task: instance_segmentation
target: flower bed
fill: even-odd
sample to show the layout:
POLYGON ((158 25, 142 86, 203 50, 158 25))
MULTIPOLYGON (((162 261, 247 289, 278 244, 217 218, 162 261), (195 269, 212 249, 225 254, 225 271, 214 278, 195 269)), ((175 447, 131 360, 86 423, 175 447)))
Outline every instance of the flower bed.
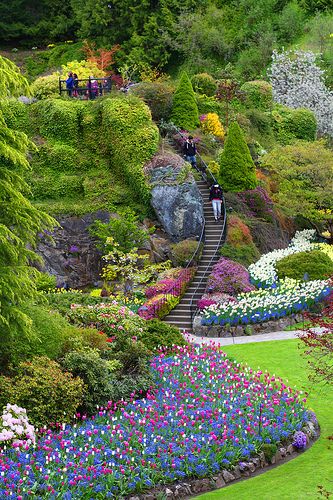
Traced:
POLYGON ((25 498, 28 494, 46 498, 92 498, 96 500, 139 492, 160 483, 172 482, 185 477, 204 477, 234 465, 260 451, 265 444, 281 442, 301 431, 309 417, 302 394, 284 385, 283 381, 274 376, 247 368, 227 359, 218 348, 206 347, 175 348, 173 356, 161 354, 152 361, 151 368, 159 389, 142 400, 134 400, 119 407, 113 405, 106 409, 102 409, 95 418, 73 427, 67 426, 57 433, 45 430, 36 447, 24 449, 9 449, 0 454, 0 466, 5 473, 0 475, 0 497, 25 498))
POLYGON ((174 270, 171 277, 164 278, 146 289, 145 294, 150 299, 138 308, 138 313, 142 318, 149 319, 157 318, 161 319, 167 315, 179 303, 181 298, 185 292, 188 285, 195 275, 196 269, 195 267, 183 268, 185 269, 174 270))
POLYGON ((211 305, 204 310, 202 320, 202 325, 227 325, 258 323, 273 319, 281 318, 287 315, 308 309, 312 305, 326 297, 330 292, 330 287, 327 281, 321 280, 306 282, 299 282, 295 280, 288 279, 281 280, 275 288, 267 290, 263 289, 258 291, 238 295, 237 302, 227 302, 217 305, 211 305))

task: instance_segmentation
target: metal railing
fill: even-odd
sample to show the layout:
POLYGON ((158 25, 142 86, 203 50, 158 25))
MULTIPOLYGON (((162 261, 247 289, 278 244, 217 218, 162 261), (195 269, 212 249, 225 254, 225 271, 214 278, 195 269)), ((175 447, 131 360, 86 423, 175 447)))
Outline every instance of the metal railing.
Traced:
POLYGON ((66 87, 66 80, 59 78, 59 94, 65 93, 71 97, 95 99, 94 98, 110 93, 112 89, 112 81, 110 77, 98 78, 94 78, 90 77, 87 79, 80 79, 74 80, 74 86, 70 89, 66 87), (83 81, 84 85, 82 87, 81 85, 83 81), (97 85, 94 83, 97 82, 97 85))

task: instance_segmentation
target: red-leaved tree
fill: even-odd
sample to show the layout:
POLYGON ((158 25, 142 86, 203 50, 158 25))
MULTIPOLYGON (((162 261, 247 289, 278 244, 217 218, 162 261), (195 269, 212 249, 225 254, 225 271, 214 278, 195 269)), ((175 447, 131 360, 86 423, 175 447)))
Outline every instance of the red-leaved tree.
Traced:
POLYGON ((112 73, 112 67, 115 61, 114 57, 116 53, 120 48, 120 45, 114 45, 111 49, 101 48, 96 48, 95 44, 91 42, 85 41, 84 40, 83 49, 87 60, 96 64, 99 69, 108 73, 112 73))

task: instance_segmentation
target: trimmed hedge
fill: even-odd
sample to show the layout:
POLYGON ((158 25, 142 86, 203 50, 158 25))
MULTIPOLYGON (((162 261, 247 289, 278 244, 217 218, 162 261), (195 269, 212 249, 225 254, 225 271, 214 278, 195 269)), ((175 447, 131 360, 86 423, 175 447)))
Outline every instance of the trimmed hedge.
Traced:
POLYGON ((195 93, 190 80, 186 72, 183 72, 181 76, 179 84, 174 95, 171 116, 171 121, 177 126, 186 130, 192 130, 199 126, 199 116, 195 93))
POLYGON ((36 126, 37 126, 41 135, 46 138, 54 139, 69 143, 77 143, 80 136, 79 130, 80 124, 80 116, 84 103, 72 100, 52 99, 46 99, 32 105, 32 109, 35 119, 36 126))
POLYGON ((317 250, 314 250, 310 252, 301 252, 287 256, 280 260, 276 264, 276 269, 279 279, 282 279, 287 277, 301 280, 304 279, 314 280, 327 278, 333 276, 333 262, 328 255, 321 251, 317 250))
POLYGON ((246 82, 242 85, 241 89, 245 94, 245 103, 247 107, 254 108, 261 111, 270 111, 273 104, 272 85, 264 80, 255 80, 246 82))
POLYGON ((280 105, 276 105, 272 113, 273 119, 273 125, 277 139, 282 144, 288 144, 294 140, 299 139, 309 141, 314 141, 316 138, 317 128, 317 124, 315 116, 313 112, 307 109, 300 108, 298 109, 293 109, 280 105))
POLYGON ((8 99, 4 99, 0 100, 0 112, 2 112, 5 122, 8 127, 12 129, 21 131, 27 133, 29 132, 29 107, 18 100, 13 98, 8 99))
POLYGON ((202 95, 205 95, 210 97, 215 95, 217 89, 217 85, 216 81, 210 74, 206 73, 201 73, 193 76, 191 80, 192 86, 194 91, 202 95))

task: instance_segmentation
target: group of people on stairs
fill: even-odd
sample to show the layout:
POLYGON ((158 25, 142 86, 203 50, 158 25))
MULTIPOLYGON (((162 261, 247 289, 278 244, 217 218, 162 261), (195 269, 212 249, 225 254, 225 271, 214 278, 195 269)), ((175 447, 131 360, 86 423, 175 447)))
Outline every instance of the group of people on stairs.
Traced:
MULTIPOLYGON (((216 222, 221 218, 222 214, 222 205, 223 193, 222 189, 219 184, 215 183, 217 184, 212 185, 210 191, 209 199, 212 203, 213 213, 214 211, 214 217, 216 222)), ((184 155, 189 163, 195 168, 197 168, 196 153, 196 145, 192 136, 190 134, 184 144, 184 155)))

